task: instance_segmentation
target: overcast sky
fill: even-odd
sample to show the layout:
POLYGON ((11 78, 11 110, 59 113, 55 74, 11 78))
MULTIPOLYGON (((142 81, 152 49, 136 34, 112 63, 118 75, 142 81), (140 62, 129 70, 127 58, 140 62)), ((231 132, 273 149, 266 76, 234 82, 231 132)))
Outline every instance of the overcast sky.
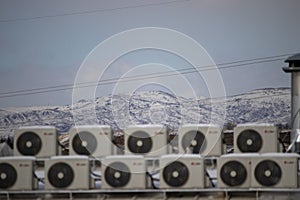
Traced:
MULTIPOLYGON (((0 0, 0 107, 46 105, 64 105, 72 103, 72 90, 67 90, 27 95, 17 95, 4 98, 5 93, 23 90, 73 84, 80 67, 88 54, 100 43, 114 35, 130 29, 146 27, 159 27, 175 30, 193 39, 201 45, 216 64, 296 53, 300 52, 300 28, 299 24, 300 16, 300 0, 181 0, 88 0, 0 0)), ((272 87, 290 87, 290 76, 282 71, 281 67, 286 65, 284 61, 286 57, 282 56, 276 61, 227 68, 219 71, 227 95, 235 95, 259 88, 272 87)), ((190 63, 186 62, 182 57, 158 50, 140 50, 122 56, 107 67, 104 75, 99 80, 112 79, 117 80, 121 77, 132 75, 133 70, 139 65, 146 66, 148 70, 141 70, 148 73, 159 72, 170 68, 178 70, 189 68, 190 63), (148 63, 156 63, 162 65, 148 65, 148 63)), ((158 79, 148 81, 153 84, 143 84, 139 82, 135 90, 162 89, 183 96, 192 97, 191 92, 179 84, 167 85, 155 84, 158 79)), ((197 96, 209 97, 210 93, 206 82, 202 77, 195 74, 187 74, 183 77, 190 82, 197 96)), ((111 85, 100 85, 95 96, 107 95, 117 91, 112 83, 111 85)), ((173 76, 168 81, 176 83, 179 79, 173 76)), ((174 44, 179 41, 174 40, 174 44)), ((138 75, 136 71, 133 75, 138 75)))

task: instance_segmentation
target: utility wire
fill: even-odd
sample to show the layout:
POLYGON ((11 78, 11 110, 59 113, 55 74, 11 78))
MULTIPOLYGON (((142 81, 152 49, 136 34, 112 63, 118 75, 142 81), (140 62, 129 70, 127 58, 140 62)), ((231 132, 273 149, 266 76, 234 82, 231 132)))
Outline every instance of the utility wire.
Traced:
POLYGON ((159 6, 172 4, 186 2, 191 0, 174 0, 172 1, 162 2, 156 3, 152 3, 137 5, 126 6, 120 7, 111 8, 99 9, 82 11, 66 13, 51 15, 47 15, 31 17, 18 18, 12 19, 4 19, 0 20, 0 23, 11 22, 22 21, 26 21, 51 18, 61 17, 78 15, 82 15, 98 13, 105 12, 122 10, 127 9, 141 8, 146 7, 159 6))
POLYGON ((172 76, 183 74, 195 73, 197 72, 215 70, 219 70, 238 67, 262 63, 278 61, 284 59, 280 57, 285 57, 292 54, 286 54, 284 55, 272 56, 253 59, 243 60, 231 62, 217 64, 216 66, 224 66, 218 68, 213 65, 209 66, 205 66, 194 68, 181 69, 174 71, 156 72, 149 74, 136 76, 132 76, 123 78, 115 78, 107 79, 96 82, 89 82, 74 84, 67 84, 55 86, 36 88, 31 89, 0 93, 0 98, 28 95, 44 93, 60 91, 73 89, 78 88, 82 88, 91 87, 99 85, 104 85, 113 84, 119 82, 126 82, 146 79, 163 77, 172 76), (252 60, 254 62, 248 62, 252 60), (177 73, 180 72, 180 74, 177 73))
MULTIPOLYGON (((80 83, 76 85, 75 84, 65 87, 61 88, 61 86, 56 86, 53 88, 49 87, 45 90, 39 91, 35 91, 29 92, 32 90, 24 90, 20 93, 12 92, 10 92, 10 94, 1 93, 0 98, 19 96, 44 93, 61 91, 65 90, 69 90, 79 88, 84 88, 91 87, 99 85, 106 85, 113 84, 119 82, 127 82, 141 80, 147 79, 164 77, 173 76, 183 74, 187 74, 194 73, 200 71, 220 70, 230 68, 243 66, 248 65, 278 61, 283 59, 271 59, 273 60, 260 61, 249 63, 242 64, 223 67, 217 68, 209 68, 198 70, 192 69, 194 70, 187 71, 186 69, 182 70, 178 70, 174 72, 166 72, 152 73, 150 77, 149 74, 145 75, 127 77, 123 78, 115 78, 103 80, 98 82, 84 83, 80 83), (160 75, 155 75, 155 74, 159 74, 160 75), (182 73, 178 74, 178 72, 182 73)), ((31 89, 34 90, 36 89, 31 89)))
MULTIPOLYGON (((214 65, 208 65, 196 68, 192 67, 192 68, 179 69, 175 71, 178 72, 190 72, 188 71, 196 72, 202 69, 205 71, 206 70, 216 70, 216 68, 212 69, 209 67, 221 66, 225 66, 222 68, 227 68, 236 67, 231 65, 234 64, 243 63, 245 64, 242 65, 249 65, 253 63, 245 63, 243 62, 247 62, 254 61, 276 58, 280 60, 284 58, 277 58, 280 57, 286 57, 293 54, 284 54, 282 55, 272 56, 255 58, 251 59, 234 61, 232 62, 227 62, 221 63, 214 65), (226 66, 229 65, 231 66, 226 66)), ((75 86, 74 83, 70 84, 66 84, 54 86, 35 88, 31 89, 19 90, 10 92, 6 92, 0 93, 0 95, 6 95, 10 94, 27 92, 41 90, 53 89, 57 89, 63 87, 70 87, 83 85, 100 83, 100 82, 90 81, 91 82, 77 83, 75 86)), ((157 75, 161 75, 167 73, 174 73, 174 71, 166 71, 164 72, 156 72, 144 75, 143 76, 157 75)), ((110 79, 102 80, 101 82, 104 82, 116 80, 119 81, 119 78, 112 78, 110 79)), ((273 60, 268 60, 265 62, 273 62, 273 60)), ((126 77, 126 79, 129 78, 134 78, 132 77, 126 77)))

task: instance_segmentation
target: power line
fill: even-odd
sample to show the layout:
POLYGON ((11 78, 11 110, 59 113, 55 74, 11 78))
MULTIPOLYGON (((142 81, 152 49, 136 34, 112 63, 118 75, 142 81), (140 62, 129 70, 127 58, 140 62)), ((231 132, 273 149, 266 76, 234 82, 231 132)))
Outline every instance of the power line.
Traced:
MULTIPOLYGON (((188 71, 195 72, 199 71, 202 69, 203 71, 210 70, 216 70, 209 67, 220 66, 225 66, 220 69, 226 68, 230 68, 235 67, 233 64, 243 63, 245 64, 240 64, 237 66, 248 65, 253 64, 247 62, 253 61, 257 61, 262 60, 265 62, 272 62, 278 60, 282 60, 284 58, 278 58, 281 57, 286 57, 294 54, 283 54, 281 55, 271 56, 261 57, 243 60, 240 60, 229 62, 220 63, 215 65, 210 65, 202 66, 197 68, 191 67, 193 68, 179 69, 175 72, 190 72, 188 71), (273 58, 277 60, 267 60, 265 59, 271 59, 273 58)), ((71 84, 64 84, 55 86, 43 87, 28 89, 9 92, 0 93, 0 95, 6 95, 10 94, 27 92, 34 91, 43 90, 54 89, 58 89, 62 87, 72 87, 73 89, 74 83, 69 83, 71 84)), ((149 74, 145 75, 147 76, 154 75, 161 75, 163 74, 173 72, 171 71, 167 71, 163 72, 156 72, 149 74)), ((90 81, 91 82, 78 83, 74 86, 76 87, 81 85, 92 84, 100 83, 100 82, 90 81)), ((102 82, 104 82, 116 80, 119 81, 119 78, 110 78, 112 79, 108 79, 101 81, 102 82)), ((126 77, 129 78, 134 78, 132 77, 126 77)), ((255 64, 257 63, 252 63, 255 64)), ((145 76, 144 74, 143 77, 145 76)))
POLYGON ((186 2, 191 0, 174 0, 172 1, 162 2, 156 3, 152 3, 137 5, 127 6, 111 8, 99 9, 82 11, 66 13, 51 15, 47 15, 31 17, 18 18, 12 19, 6 19, 0 20, 0 22, 5 23, 3 22, 8 22, 25 21, 41 19, 52 18, 69 16, 80 15, 90 14, 97 13, 113 11, 128 9, 141 8, 146 7, 159 6, 172 4, 186 2))
MULTIPOLYGON (((185 74, 190 73, 201 71, 205 71, 221 69, 230 68, 246 65, 248 65, 266 62, 271 62, 279 60, 282 60, 282 58, 273 59, 254 62, 235 65, 228 65, 231 64, 240 63, 242 62, 254 60, 259 60, 262 58, 256 58, 256 59, 237 61, 225 63, 215 64, 218 66, 225 66, 221 68, 211 68, 209 67, 214 67, 216 65, 209 65, 196 68, 179 69, 174 72, 175 71, 156 72, 144 75, 136 76, 132 76, 121 79, 119 78, 115 78, 107 79, 97 82, 93 81, 81 83, 77 83, 75 86, 72 82, 72 84, 67 84, 54 86, 44 87, 29 89, 15 91, 9 92, 0 93, 0 95, 4 95, 34 91, 53 89, 62 89, 62 87, 73 87, 69 89, 71 89, 74 87, 78 87, 82 85, 86 85, 82 87, 86 87, 94 86, 94 84, 111 84, 116 82, 119 81, 130 81, 126 79, 130 79, 132 82, 132 78, 136 78, 141 79, 141 76, 143 79, 148 77, 150 78, 154 78, 171 75, 171 76, 179 74, 176 72, 181 72, 185 74), (152 75, 159 75, 153 77, 152 75)), ((271 57, 263 57, 266 58, 274 58, 279 56, 273 56, 271 57)), ((286 55, 290 55, 292 54, 288 54, 286 55)), ((280 57, 282 57, 281 54, 280 57)))
MULTIPOLYGON (((124 82, 135 81, 145 79, 157 78, 164 77, 179 75, 178 73, 179 69, 178 71, 167 74, 164 74, 160 73, 160 75, 152 76, 147 75, 143 75, 136 77, 135 76, 119 79, 113 78, 115 79, 108 79, 101 81, 88 84, 89 83, 80 83, 76 85, 69 85, 66 87, 57 86, 53 87, 48 87, 46 90, 36 91, 38 89, 32 89, 24 90, 21 92, 14 92, 2 93, 0 97, 1 98, 2 98, 27 95, 38 94, 44 93, 61 91, 66 90, 70 90, 76 88, 82 88, 91 87, 99 85, 106 85, 113 84, 117 82, 124 82), (83 85, 86 84, 88 85, 83 85)), ((199 70, 200 71, 205 71, 216 70, 221 69, 219 70, 230 68, 261 63, 270 62, 281 60, 282 59, 272 59, 274 60, 269 60, 257 62, 248 63, 236 65, 228 66, 216 69, 210 69, 212 68, 199 70)), ((194 70, 190 71, 182 71, 181 74, 188 74, 198 72, 197 70, 194 70)))
POLYGON ((252 59, 242 60, 231 62, 217 64, 217 66, 224 66, 217 68, 210 68, 215 65, 210 65, 194 68, 180 69, 176 71, 154 72, 154 73, 136 76, 132 76, 123 78, 115 78, 107 79, 96 82, 91 82, 79 83, 75 85, 73 84, 68 84, 49 87, 36 88, 24 90, 15 91, 11 92, 0 93, 0 98, 4 98, 18 96, 37 94, 67 90, 70 90, 76 88, 82 88, 91 87, 99 85, 106 85, 113 84, 119 82, 126 82, 147 79, 165 77, 178 75, 183 74, 187 74, 204 71, 217 70, 221 70, 230 68, 234 68, 244 66, 263 63, 270 62, 278 61, 284 59, 279 57, 293 55, 291 54, 283 54, 285 55, 272 56, 257 58, 252 59), (177 73, 180 72, 180 74, 177 73))

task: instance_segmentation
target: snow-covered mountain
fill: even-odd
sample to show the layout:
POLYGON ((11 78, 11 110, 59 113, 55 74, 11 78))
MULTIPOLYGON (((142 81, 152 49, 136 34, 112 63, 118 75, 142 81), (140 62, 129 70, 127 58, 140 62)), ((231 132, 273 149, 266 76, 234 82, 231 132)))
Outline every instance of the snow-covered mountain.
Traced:
POLYGON ((14 108, 0 109, 0 133, 3 134, 11 133, 13 129, 20 126, 43 125, 53 125, 57 128, 59 132, 66 132, 74 123, 79 124, 103 124, 110 125, 115 129, 122 129, 131 124, 149 124, 162 123, 174 129, 183 124, 190 123, 215 123, 222 124, 223 122, 244 123, 248 122, 284 124, 288 123, 290 118, 290 88, 268 88, 251 91, 247 93, 226 98, 226 100, 222 99, 190 99, 181 97, 177 97, 170 94, 159 91, 140 92, 132 95, 118 95, 102 97, 98 98, 94 101, 88 100, 82 100, 73 105, 14 108))

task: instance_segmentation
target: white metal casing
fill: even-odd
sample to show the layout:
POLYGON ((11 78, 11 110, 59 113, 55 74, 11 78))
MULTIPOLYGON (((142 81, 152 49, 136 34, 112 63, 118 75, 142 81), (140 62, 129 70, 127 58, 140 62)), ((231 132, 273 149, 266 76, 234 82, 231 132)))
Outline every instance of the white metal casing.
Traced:
POLYGON ((199 154, 203 156, 218 156, 222 155, 223 151, 222 140, 222 131, 220 127, 221 126, 209 124, 191 124, 189 125, 183 125, 183 126, 179 128, 178 133, 179 140, 178 141, 179 149, 179 153, 187 153, 187 150, 183 148, 182 141, 185 135, 191 131, 198 131, 202 133, 205 137, 205 140, 204 145, 200 150, 199 154))
MULTIPOLYGON (((204 188, 205 186, 204 162, 203 158, 199 155, 191 154, 185 154, 181 155, 177 154, 169 154, 171 155, 167 155, 161 156, 160 161, 160 187, 161 189, 182 188, 204 188), (188 170, 188 174, 186 182, 182 185, 176 186, 168 184, 164 177, 164 169, 169 165, 177 161, 181 163, 185 166, 186 166, 188 170)), ((171 173, 177 173, 179 172, 175 170, 175 171, 171 173)))
MULTIPOLYGON (((234 152, 237 153, 262 153, 275 152, 279 152, 279 144, 278 139, 279 133, 278 129, 275 125, 271 124, 239 124, 241 125, 237 125, 234 129, 234 152), (257 132, 260 135, 262 139, 262 144, 261 148, 257 151, 253 152, 244 152, 239 148, 238 141, 239 136, 245 131, 249 131, 248 130, 257 132)), ((258 142, 256 141, 249 141, 249 146, 253 143, 258 142)), ((248 144, 243 144, 246 145, 248 144)))
MULTIPOLYGON (((0 192, 2 190, 30 190, 37 189, 39 183, 35 180, 34 175, 34 164, 35 158, 30 156, 22 157, 17 156, 15 157, 1 157, 0 160, 0 165, 3 164, 8 164, 12 167, 13 167, 16 173, 16 177, 17 177, 13 185, 7 188, 0 188, 0 192)), ((4 172, 0 170, 0 178, 5 180, 7 178, 12 178, 10 177, 6 177, 9 175, 4 173, 4 172)))
MULTIPOLYGON (((260 156, 252 158, 251 182, 251 187, 256 188, 297 188, 298 186, 298 163, 299 155, 294 153, 268 153, 264 154, 261 154, 260 156), (258 165, 263 161, 274 161, 279 167, 281 171, 281 176, 277 183, 274 185, 262 185, 257 179, 255 175, 255 170, 256 172, 258 165)), ((260 172, 266 175, 265 179, 268 175, 273 175, 267 170, 265 171, 260 172)))
MULTIPOLYGON (((74 190, 81 189, 90 189, 91 187, 91 182, 90 169, 89 160, 88 156, 55 156, 45 161, 45 189, 51 190, 64 189, 74 190), (64 187, 56 187, 55 185, 51 184, 51 182, 48 177, 50 177, 49 172, 55 164, 59 164, 57 163, 67 164, 72 169, 74 176, 73 175, 73 180, 68 186, 64 187)), ((58 177, 63 170, 63 169, 57 175, 58 177)))
POLYGON ((166 127, 162 125, 136 125, 132 126, 129 126, 125 131, 124 136, 125 154, 130 155, 141 155, 149 157, 155 157, 167 154, 168 152, 168 131, 166 127), (148 134, 152 141, 152 146, 149 152, 145 153, 136 153, 132 152, 128 144, 130 137, 131 136, 137 132, 144 132, 148 134))
MULTIPOLYGON (((112 146, 113 148, 112 141, 112 131, 110 126, 102 125, 92 125, 88 126, 80 126, 72 127, 69 132, 70 137, 70 141, 69 146, 70 146, 69 151, 69 155, 86 155, 99 158, 102 157, 112 155, 112 146), (90 134, 94 137, 96 144, 96 148, 88 154, 83 154, 76 152, 76 151, 73 146, 73 141, 76 135, 85 132, 89 134, 90 134)), ((87 143, 87 141, 82 140, 83 143, 87 143)))
POLYGON ((133 155, 127 155, 119 156, 115 155, 117 156, 108 156, 102 159, 101 169, 102 179, 102 183, 101 188, 104 189, 145 189, 146 187, 146 162, 143 156, 133 155), (130 176, 130 178, 127 184, 123 186, 119 187, 115 187, 109 184, 108 181, 105 176, 106 171, 108 167, 116 163, 121 163, 127 166, 129 170, 130 176))
MULTIPOLYGON (((29 126, 27 127, 21 127, 17 129, 14 130, 14 156, 34 156, 37 158, 49 158, 49 157, 58 155, 58 137, 56 128, 52 126, 29 126), (32 155, 24 155, 19 149, 18 144, 23 138, 24 134, 28 134, 26 133, 36 134, 40 139, 41 143, 41 147, 39 151, 40 152, 35 153, 32 155)), ((33 145, 31 142, 25 141, 25 143, 27 143, 29 148, 33 145)))
MULTIPOLYGON (((218 187, 221 188, 249 188, 251 184, 251 161, 253 157, 255 157, 259 156, 259 154, 253 153, 246 153, 242 154, 231 154, 223 155, 218 159, 217 168, 217 173, 218 173, 217 177, 218 187), (239 183, 232 183, 235 185, 231 185, 232 181, 229 185, 223 179, 221 172, 224 170, 223 167, 232 161, 240 163, 243 167, 245 169, 246 173, 245 179, 239 183)), ((226 172, 234 179, 235 176, 238 176, 238 173, 234 170, 226 172)))

